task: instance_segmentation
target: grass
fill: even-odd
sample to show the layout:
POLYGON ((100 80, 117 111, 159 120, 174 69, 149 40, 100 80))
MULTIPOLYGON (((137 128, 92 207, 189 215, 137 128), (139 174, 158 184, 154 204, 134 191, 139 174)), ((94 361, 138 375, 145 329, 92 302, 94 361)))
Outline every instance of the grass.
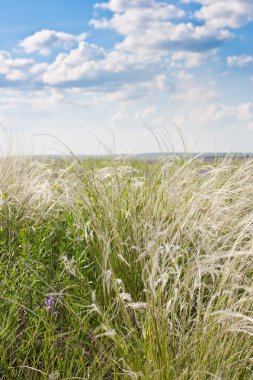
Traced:
POLYGON ((0 379, 107 379, 230 380, 253 379, 253 174, 253 160, 236 161, 228 157, 213 163, 202 162, 200 158, 186 157, 161 159, 156 163, 133 162, 116 159, 105 161, 34 161, 28 158, 8 156, 0 162, 0 379))

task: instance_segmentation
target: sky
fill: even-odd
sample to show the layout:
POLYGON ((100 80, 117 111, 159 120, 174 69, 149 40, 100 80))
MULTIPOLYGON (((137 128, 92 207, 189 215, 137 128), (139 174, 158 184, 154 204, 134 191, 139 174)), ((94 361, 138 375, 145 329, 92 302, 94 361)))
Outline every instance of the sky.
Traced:
POLYGON ((130 154, 161 151, 224 152, 253 152, 253 0, 247 0, 43 0, 0 0, 0 146, 2 150, 10 139, 20 142, 26 152, 53 154, 63 153, 67 148, 78 154, 102 154, 108 151, 130 154))

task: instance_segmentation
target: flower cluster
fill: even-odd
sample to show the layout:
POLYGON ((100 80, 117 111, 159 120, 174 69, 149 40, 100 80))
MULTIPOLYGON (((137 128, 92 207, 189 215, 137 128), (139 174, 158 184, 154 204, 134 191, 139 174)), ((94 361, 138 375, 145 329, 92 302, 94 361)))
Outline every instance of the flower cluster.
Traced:
POLYGON ((51 313, 51 315, 55 316, 56 315, 56 311, 53 309, 55 309, 54 304, 55 306, 55 299, 51 296, 47 296, 45 300, 46 307, 46 311, 47 311, 51 313))

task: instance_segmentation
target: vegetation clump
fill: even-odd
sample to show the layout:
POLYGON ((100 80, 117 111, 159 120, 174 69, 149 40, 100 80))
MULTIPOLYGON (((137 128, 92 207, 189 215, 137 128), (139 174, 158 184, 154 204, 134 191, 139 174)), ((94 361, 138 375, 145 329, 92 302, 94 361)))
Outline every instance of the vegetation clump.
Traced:
POLYGON ((253 159, 237 161, 228 157, 211 164, 196 157, 162 158, 153 163, 128 161, 123 159, 79 161, 73 160, 51 162, 18 157, 5 157, 0 163, 0 379, 130 379, 160 380, 251 379, 253 370, 253 159))

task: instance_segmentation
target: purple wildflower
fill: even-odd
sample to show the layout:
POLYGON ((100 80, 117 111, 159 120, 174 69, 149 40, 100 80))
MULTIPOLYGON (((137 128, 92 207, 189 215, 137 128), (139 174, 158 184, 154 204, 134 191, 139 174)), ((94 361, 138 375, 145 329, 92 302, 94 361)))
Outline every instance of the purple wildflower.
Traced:
POLYGON ((45 300, 46 308, 47 311, 51 311, 52 312, 53 305, 55 304, 55 299, 54 301, 53 297, 48 296, 45 300))

